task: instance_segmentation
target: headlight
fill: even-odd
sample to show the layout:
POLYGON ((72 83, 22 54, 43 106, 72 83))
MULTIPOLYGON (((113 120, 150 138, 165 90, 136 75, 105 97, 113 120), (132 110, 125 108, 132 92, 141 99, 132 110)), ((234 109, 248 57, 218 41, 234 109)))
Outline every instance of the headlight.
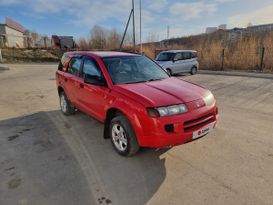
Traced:
POLYGON ((181 104, 179 105, 175 105, 164 107, 152 108, 148 108, 147 110, 149 115, 153 117, 165 116, 169 116, 183 113, 187 112, 188 110, 186 106, 187 105, 181 104))
POLYGON ((203 97, 202 97, 206 105, 206 106, 210 106, 214 104, 215 103, 215 99, 213 95, 209 90, 203 97))

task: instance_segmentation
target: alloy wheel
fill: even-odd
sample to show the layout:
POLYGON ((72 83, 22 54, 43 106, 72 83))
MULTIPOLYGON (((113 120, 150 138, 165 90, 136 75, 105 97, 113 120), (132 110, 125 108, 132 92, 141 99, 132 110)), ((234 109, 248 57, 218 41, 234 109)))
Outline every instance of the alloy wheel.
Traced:
POLYGON ((124 152, 127 148, 128 143, 126 133, 124 129, 120 124, 117 123, 112 126, 112 139, 115 146, 119 151, 124 152))

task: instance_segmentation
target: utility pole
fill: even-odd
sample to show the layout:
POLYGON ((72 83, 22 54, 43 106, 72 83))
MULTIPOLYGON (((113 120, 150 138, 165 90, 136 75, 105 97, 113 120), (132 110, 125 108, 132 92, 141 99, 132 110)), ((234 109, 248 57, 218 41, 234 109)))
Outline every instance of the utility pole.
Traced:
POLYGON ((120 46, 120 51, 121 49, 123 44, 127 31, 130 20, 133 12, 133 10, 131 10, 130 13, 126 26, 123 34, 122 40, 120 46))
POLYGON ((0 63, 3 61, 1 49, 0 47, 0 63))
POLYGON ((140 14, 140 53, 141 55, 143 51, 142 50, 142 2, 141 1, 143 0, 139 0, 140 14))
POLYGON ((132 9, 131 9, 129 17, 124 31, 122 39, 120 46, 120 50, 121 50, 125 37, 127 32, 128 26, 130 22, 132 15, 133 17, 133 40, 134 48, 134 52, 136 51, 136 47, 135 34, 135 17, 134 13, 135 15, 134 10, 134 0, 132 0, 132 9))
POLYGON ((134 49, 134 53, 136 50, 136 46, 135 31, 135 19, 134 4, 134 0, 132 0, 132 4, 133 18, 133 39, 134 49))
POLYGON ((221 70, 224 71, 224 67, 225 53, 225 49, 222 49, 221 58, 221 70))
POLYGON ((260 66, 260 71, 263 71, 263 67, 264 63, 263 64, 264 60, 265 49, 263 46, 261 49, 261 53, 260 66))
POLYGON ((170 29, 168 24, 167 27, 167 39, 169 39, 170 29))

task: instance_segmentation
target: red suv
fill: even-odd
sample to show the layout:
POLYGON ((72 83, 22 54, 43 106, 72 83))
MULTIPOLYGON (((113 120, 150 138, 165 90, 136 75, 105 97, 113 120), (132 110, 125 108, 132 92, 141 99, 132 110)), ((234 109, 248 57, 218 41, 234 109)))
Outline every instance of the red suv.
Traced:
POLYGON ((210 91, 204 88, 199 86, 174 77, 170 77, 167 72, 150 59, 141 55, 118 52, 68 52, 63 55, 57 72, 56 77, 61 109, 65 115, 70 115, 74 113, 76 108, 104 123, 104 138, 111 138, 112 143, 117 152, 122 155, 127 156, 133 155, 142 147, 164 148, 182 144, 196 139, 205 135, 215 127, 218 113, 214 97, 210 91))

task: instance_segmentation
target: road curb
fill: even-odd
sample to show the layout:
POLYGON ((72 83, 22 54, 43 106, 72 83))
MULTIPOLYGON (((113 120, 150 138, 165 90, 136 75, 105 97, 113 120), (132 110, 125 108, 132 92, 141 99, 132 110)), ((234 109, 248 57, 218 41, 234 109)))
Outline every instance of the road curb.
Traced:
POLYGON ((273 79, 273 74, 269 73, 246 72, 229 71, 216 71, 204 70, 200 70, 199 69, 198 74, 213 75, 219 75, 230 76, 247 77, 258 78, 269 79, 273 79))
POLYGON ((10 70, 10 68, 8 67, 4 67, 0 66, 0 71, 10 70))

